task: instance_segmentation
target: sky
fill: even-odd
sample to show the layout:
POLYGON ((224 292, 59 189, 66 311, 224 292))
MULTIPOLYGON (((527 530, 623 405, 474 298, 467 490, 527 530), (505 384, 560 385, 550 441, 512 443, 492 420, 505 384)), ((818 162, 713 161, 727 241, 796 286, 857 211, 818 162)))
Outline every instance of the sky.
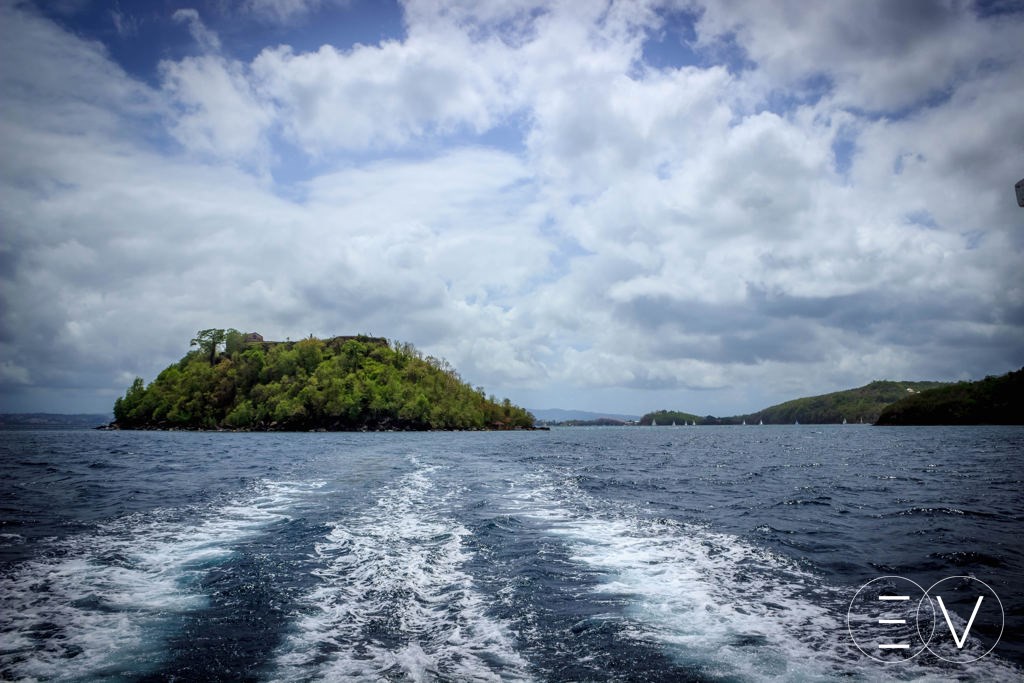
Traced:
POLYGON ((717 0, 546 1, 212 0, 0 2, 0 412, 108 412, 136 375, 148 380, 184 354, 200 328, 234 328, 277 340, 362 333, 404 341, 455 366, 465 381, 531 409, 560 408, 638 414, 663 408, 723 416, 749 412, 792 398, 859 386, 876 379, 961 380, 1008 372, 1024 365, 1024 210, 1015 203, 1014 183, 1024 177, 1024 2, 717 0))

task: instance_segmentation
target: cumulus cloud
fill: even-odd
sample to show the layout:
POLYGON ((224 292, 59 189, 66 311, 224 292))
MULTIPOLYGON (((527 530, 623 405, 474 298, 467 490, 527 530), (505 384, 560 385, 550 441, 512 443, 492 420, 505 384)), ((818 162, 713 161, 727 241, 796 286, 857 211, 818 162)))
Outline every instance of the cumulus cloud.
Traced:
POLYGON ((817 75, 832 83, 837 105, 875 111, 896 111, 946 93, 990 63, 1006 64, 1019 61, 1020 17, 1009 17, 999 21, 987 21, 976 15, 975 4, 963 0, 887 2, 880 0, 807 4, 791 0, 766 4, 749 0, 732 0, 704 4, 697 28, 702 44, 711 45, 725 37, 735 38, 773 88, 791 88, 817 75))
POLYGON ((198 153, 219 158, 253 163, 266 155, 266 137, 273 120, 273 113, 269 105, 258 97, 247 75, 245 67, 239 63, 216 56, 188 57, 178 62, 163 61, 160 68, 163 88, 176 110, 172 115, 169 131, 185 148, 198 153))
MULTIPOLYGON (((1018 15, 979 16, 971 4, 945 3, 924 14, 914 3, 794 5, 787 3, 533 3, 415 2, 404 5, 406 35, 372 45, 326 45, 310 51, 275 43, 242 60, 193 9, 173 15, 191 33, 190 49, 162 58, 150 84, 128 75, 104 48, 18 6, 0 7, 0 142, 0 215, 5 231, 0 345, 7 408, 105 409, 135 373, 149 378, 181 353, 195 329, 219 325, 259 331, 269 338, 364 332, 407 340, 451 361, 469 381, 540 407, 553 405, 625 412, 670 407, 722 414, 752 410, 800 394, 844 388, 882 377, 952 379, 1005 371, 1024 362, 1024 222, 1011 194, 1024 133, 1021 116, 1024 29, 1018 15), (675 67, 645 62, 645 44, 664 33, 669 10, 696 16, 687 56, 675 67)), ((251 2, 246 9, 281 24, 316 15, 320 2, 251 2)))
POLYGON ((478 133, 489 128, 505 107, 500 75, 487 71, 487 58, 467 59, 474 49, 488 51, 487 45, 472 45, 461 33, 438 36, 419 36, 402 43, 390 41, 377 46, 357 46, 346 52, 327 45, 312 53, 296 54, 286 46, 265 50, 252 64, 261 93, 280 109, 284 131, 290 139, 312 156, 336 149, 394 148, 426 135, 466 129, 478 133))
POLYGON ((197 10, 189 8, 176 10, 172 16, 174 21, 187 24, 190 33, 194 40, 204 51, 215 52, 219 51, 221 46, 219 38, 216 33, 208 29, 201 19, 197 10))
POLYGON ((244 4, 245 10, 267 21, 286 24, 305 18, 324 4, 324 0, 247 0, 244 4))

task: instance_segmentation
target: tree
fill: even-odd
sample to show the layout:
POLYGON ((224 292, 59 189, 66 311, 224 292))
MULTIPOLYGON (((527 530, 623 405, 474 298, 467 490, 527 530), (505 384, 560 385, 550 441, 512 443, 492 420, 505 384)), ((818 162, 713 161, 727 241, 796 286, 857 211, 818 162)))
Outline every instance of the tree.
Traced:
POLYGON ((209 358, 209 362, 211 366, 215 365, 218 347, 226 341, 226 329, 211 328, 198 331, 196 337, 191 340, 190 346, 197 346, 202 353, 209 358))
POLYGON ((227 330, 225 334, 225 347, 226 353, 230 356, 236 353, 240 353, 244 351, 246 346, 245 341, 245 335, 239 331, 233 328, 227 330))

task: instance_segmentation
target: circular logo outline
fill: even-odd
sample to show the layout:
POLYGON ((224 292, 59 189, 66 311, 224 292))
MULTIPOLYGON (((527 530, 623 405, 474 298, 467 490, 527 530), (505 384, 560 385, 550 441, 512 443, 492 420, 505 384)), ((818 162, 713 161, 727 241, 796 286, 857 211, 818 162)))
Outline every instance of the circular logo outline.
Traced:
POLYGON ((936 616, 934 609, 929 600, 929 607, 932 611, 932 628, 928 640, 924 641, 920 628, 920 619, 916 616, 920 611, 921 603, 929 597, 927 591, 918 583, 908 578, 896 575, 884 575, 871 580, 861 586, 851 600, 847 614, 847 630, 856 648, 863 654, 873 660, 885 664, 896 664, 908 661, 918 656, 928 648, 928 644, 934 636, 936 616), (922 593, 915 613, 916 629, 923 642, 922 646, 914 654, 898 659, 881 659, 870 654, 861 647, 853 633, 851 618, 855 602, 863 590, 873 583, 885 579, 897 579, 909 582, 918 588, 922 593))
MULTIPOLYGON (((965 579, 978 582, 986 588, 995 598, 1000 609, 1001 617, 1001 625, 999 634, 990 648, 981 655, 973 659, 967 660, 957 660, 945 658, 932 650, 929 644, 933 637, 929 637, 924 646, 931 654, 944 661, 955 664, 965 664, 975 662, 989 655, 999 643, 1005 630, 1005 609, 997 593, 986 582, 971 576, 957 575, 943 578, 933 584, 929 588, 922 599, 929 598, 929 604, 931 600, 930 592, 941 583, 953 579, 965 579)), ((935 623, 935 610, 932 606, 933 621, 932 636, 934 636, 935 623)), ((918 620, 918 632, 920 637, 920 624, 918 620)), ((917 609, 920 610, 920 601, 917 609)))

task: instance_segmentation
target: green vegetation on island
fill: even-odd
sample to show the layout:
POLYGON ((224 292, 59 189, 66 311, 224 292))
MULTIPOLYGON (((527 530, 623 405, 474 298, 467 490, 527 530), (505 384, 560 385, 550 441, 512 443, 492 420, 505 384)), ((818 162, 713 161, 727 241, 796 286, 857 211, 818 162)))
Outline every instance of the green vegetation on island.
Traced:
POLYGON ((932 389, 906 397, 884 409, 876 422, 880 425, 919 425, 1024 424, 1024 368, 999 376, 990 376, 975 382, 961 382, 932 389))
POLYGON ((874 381, 862 387, 816 396, 800 398, 769 407, 754 413, 728 417, 698 416, 683 412, 663 410, 643 415, 640 425, 686 424, 695 423, 699 425, 786 424, 800 423, 809 424, 874 423, 885 408, 896 401, 947 384, 940 382, 916 382, 874 381))
POLYGON ((745 420, 748 424, 762 422, 766 424, 791 424, 798 422, 805 424, 853 423, 874 423, 886 406, 901 399, 929 389, 944 386, 943 382, 912 382, 879 380, 861 387, 817 396, 800 398, 769 407, 752 414, 720 419, 722 424, 738 424, 745 420))
POLYGON ((541 424, 548 426, 581 427, 589 427, 626 426, 630 424, 629 422, 619 419, 603 417, 591 420, 576 419, 572 419, 561 421, 542 421, 541 424))
POLYGON ((642 416, 639 422, 640 426, 662 425, 687 425, 692 423, 701 424, 704 419, 693 414, 678 411, 660 410, 642 416))
POLYGON ((200 331, 191 344, 197 348, 161 372, 148 386, 138 377, 114 406, 114 428, 137 429, 332 430, 439 430, 532 428, 535 420, 530 413, 506 400, 500 402, 466 383, 446 361, 423 355, 411 345, 367 336, 304 339, 296 342, 265 342, 258 333, 243 334, 235 330, 211 329, 200 331))

